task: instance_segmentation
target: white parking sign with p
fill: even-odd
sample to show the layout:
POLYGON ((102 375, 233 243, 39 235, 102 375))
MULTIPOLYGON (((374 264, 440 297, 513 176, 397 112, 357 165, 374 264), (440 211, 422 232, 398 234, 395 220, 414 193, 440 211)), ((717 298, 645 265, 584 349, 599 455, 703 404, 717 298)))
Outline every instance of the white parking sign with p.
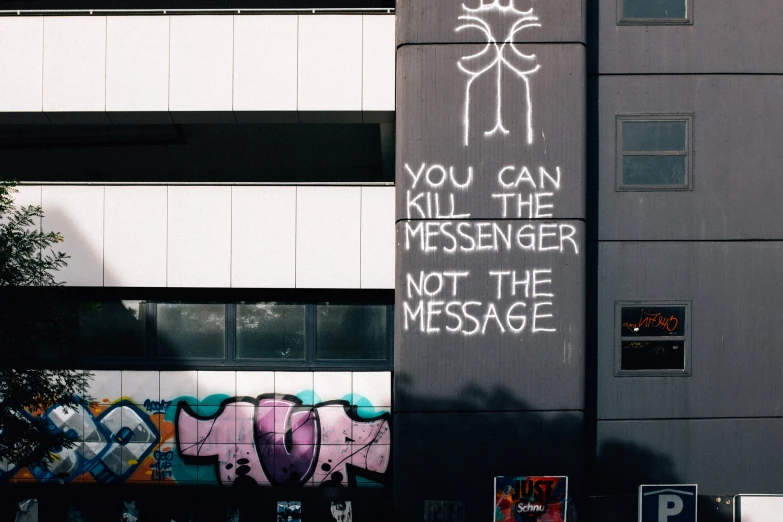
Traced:
POLYGON ((698 489, 697 485, 639 485, 639 522, 696 522, 697 510, 698 489))

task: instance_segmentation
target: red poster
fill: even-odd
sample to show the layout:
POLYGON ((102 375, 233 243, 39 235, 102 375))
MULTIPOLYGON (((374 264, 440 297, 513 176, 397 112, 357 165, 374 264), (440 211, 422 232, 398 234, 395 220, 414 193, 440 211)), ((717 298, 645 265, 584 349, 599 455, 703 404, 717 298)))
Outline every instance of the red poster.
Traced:
POLYGON ((566 476, 524 476, 522 477, 495 477, 495 505, 494 522, 566 522, 567 501, 568 491, 566 476))

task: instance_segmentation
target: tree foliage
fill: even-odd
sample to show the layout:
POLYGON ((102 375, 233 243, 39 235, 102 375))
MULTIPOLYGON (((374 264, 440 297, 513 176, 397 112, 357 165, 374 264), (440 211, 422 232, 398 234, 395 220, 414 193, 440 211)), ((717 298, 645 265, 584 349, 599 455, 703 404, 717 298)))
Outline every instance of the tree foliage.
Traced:
POLYGON ((64 239, 57 232, 43 232, 39 226, 43 213, 40 206, 16 207, 14 202, 15 182, 0 181, 0 291, 4 295, 0 299, 0 404, 0 472, 13 466, 44 466, 56 459, 58 449, 74 447, 75 443, 70 434, 56 428, 41 414, 53 406, 62 405, 66 410, 78 407, 90 374, 82 370, 48 369, 41 366, 43 353, 57 353, 71 345, 75 335, 72 325, 73 310, 53 295, 51 288, 64 284, 55 279, 56 272, 66 265, 67 255, 52 248, 64 239))

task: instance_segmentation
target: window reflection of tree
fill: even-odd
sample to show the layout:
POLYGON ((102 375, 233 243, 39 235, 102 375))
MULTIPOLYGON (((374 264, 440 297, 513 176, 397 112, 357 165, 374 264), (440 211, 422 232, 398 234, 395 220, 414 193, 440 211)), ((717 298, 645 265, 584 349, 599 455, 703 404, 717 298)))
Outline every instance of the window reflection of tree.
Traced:
POLYGON ((225 347, 225 304, 201 304, 159 303, 157 307, 157 355, 163 357, 197 357, 220 358, 224 357, 225 347))
POLYGON ((264 303, 243 303, 237 304, 236 326, 237 346, 237 357, 242 358, 297 359, 304 359, 305 335, 305 306, 298 304, 284 304, 273 302, 264 303))

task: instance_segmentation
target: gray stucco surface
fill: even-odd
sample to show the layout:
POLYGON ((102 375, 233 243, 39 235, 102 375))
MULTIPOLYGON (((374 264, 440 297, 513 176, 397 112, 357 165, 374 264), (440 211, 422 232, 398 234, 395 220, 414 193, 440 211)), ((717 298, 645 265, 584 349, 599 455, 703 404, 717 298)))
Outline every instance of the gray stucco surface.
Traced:
POLYGON ((693 0, 692 25, 649 26, 617 24, 617 3, 622 0, 595 0, 590 7, 599 9, 591 17, 599 21, 598 34, 599 45, 590 52, 597 55, 598 70, 601 74, 732 73, 783 73, 783 63, 779 58, 783 50, 783 40, 779 39, 780 23, 783 18, 783 3, 778 0, 693 0))
POLYGON ((480 45, 410 46, 398 50, 397 129, 397 219, 435 217, 435 210, 427 212, 425 193, 438 194, 441 215, 468 214, 470 218, 527 218, 541 216, 560 218, 584 218, 585 200, 584 178, 585 58, 583 45, 538 45, 520 46, 524 53, 535 54, 540 69, 529 77, 531 103, 528 107, 525 82, 511 72, 504 72, 502 78, 502 120, 509 133, 485 136, 496 124, 496 74, 486 73, 471 84, 468 124, 465 119, 466 84, 469 78, 456 67, 460 58, 482 51, 480 45), (436 184, 442 175, 438 165, 452 173, 458 185, 465 183, 472 168, 472 183, 463 189, 448 180, 439 188, 427 183, 427 173, 436 184), (530 114, 532 143, 528 143, 527 110, 530 114), (541 173, 542 167, 550 177, 560 180, 559 187, 541 173), (530 173, 530 182, 523 169, 530 173))
POLYGON ((647 419, 658 418, 783 416, 783 385, 781 378, 783 358, 775 328, 783 318, 783 242, 605 242, 600 244, 598 263, 598 419, 647 419), (688 377, 614 377, 616 337, 615 301, 645 301, 690 300, 692 315, 691 333, 692 375, 688 377))
POLYGON ((606 76, 599 79, 599 107, 598 238, 602 240, 686 240, 783 239, 783 219, 770 219, 770 210, 778 206, 779 195, 783 193, 783 127, 780 123, 783 118, 783 76, 705 75, 668 76, 606 76), (615 188, 617 178, 616 115, 636 114, 643 118, 645 113, 668 114, 693 114, 692 190, 678 191, 617 192, 615 188))
MULTIPOLYGON (((429 43, 463 43, 485 41, 478 30, 454 30, 464 23, 459 17, 474 14, 468 9, 476 9, 482 4, 491 4, 486 0, 467 0, 463 1, 445 0, 428 0, 424 2, 413 0, 397 0, 397 45, 429 43)), ((585 42, 585 20, 582 0, 511 0, 518 12, 524 13, 532 8, 541 26, 520 31, 516 33, 512 40, 518 42, 585 42)), ((506 18, 496 11, 480 16, 492 26, 505 29, 496 33, 496 39, 500 42, 505 41, 509 27, 505 22, 506 18)), ((508 5, 510 0, 501 0, 502 5, 508 5)))

